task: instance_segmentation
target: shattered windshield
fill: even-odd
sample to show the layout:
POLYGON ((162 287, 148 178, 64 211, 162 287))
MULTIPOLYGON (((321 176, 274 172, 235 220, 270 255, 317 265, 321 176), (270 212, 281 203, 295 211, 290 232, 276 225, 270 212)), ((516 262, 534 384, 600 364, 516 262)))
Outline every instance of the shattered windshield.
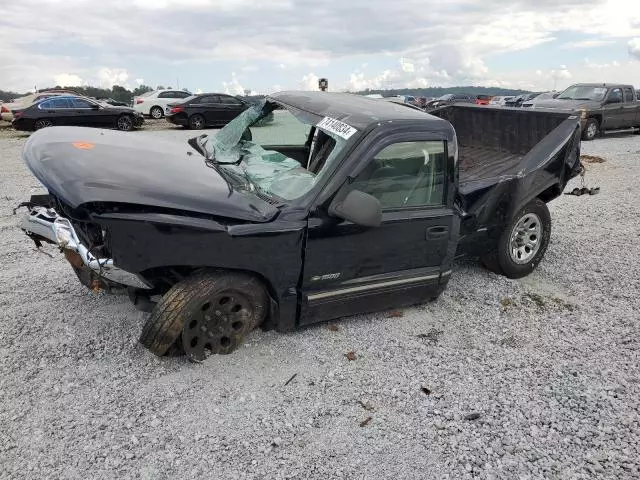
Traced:
POLYGON ((577 86, 573 86, 568 88, 557 97, 558 99, 573 100, 586 100, 599 101, 603 99, 608 89, 604 87, 577 86))
POLYGON ((357 130, 339 121, 328 122, 326 117, 320 121, 311 120, 310 116, 297 116, 285 109, 278 109, 275 104, 262 100, 239 115, 226 126, 215 134, 203 136, 200 144, 208 161, 214 164, 221 172, 235 178, 242 177, 247 181, 246 189, 252 191, 257 190, 261 193, 284 200, 293 200, 307 193, 326 172, 346 143, 345 130, 351 135, 357 130), (316 127, 314 138, 309 140, 309 135, 312 126, 316 127), (253 126, 249 132, 248 127, 255 124, 261 126, 253 126), (270 116, 272 121, 263 123, 270 116))

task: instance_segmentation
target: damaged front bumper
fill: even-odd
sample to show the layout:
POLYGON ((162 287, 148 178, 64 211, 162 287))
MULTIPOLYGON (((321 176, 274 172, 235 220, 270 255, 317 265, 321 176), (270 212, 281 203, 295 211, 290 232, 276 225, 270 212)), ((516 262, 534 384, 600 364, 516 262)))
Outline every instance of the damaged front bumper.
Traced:
POLYGON ((23 217, 19 225, 22 230, 38 244, 40 240, 58 245, 74 268, 79 268, 83 265, 93 271, 97 276, 117 284, 143 289, 152 289, 151 285, 138 275, 121 269, 114 265, 113 259, 107 258, 96 258, 80 240, 70 221, 58 215, 54 209, 40 206, 34 206, 27 215, 23 217), (77 254, 82 263, 78 262, 73 253, 77 254))

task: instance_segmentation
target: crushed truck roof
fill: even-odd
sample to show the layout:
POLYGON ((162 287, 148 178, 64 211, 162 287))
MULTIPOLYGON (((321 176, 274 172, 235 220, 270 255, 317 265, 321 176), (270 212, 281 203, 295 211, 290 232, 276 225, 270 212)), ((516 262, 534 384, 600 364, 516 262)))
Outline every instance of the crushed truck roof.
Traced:
POLYGON ((318 116, 334 118, 360 130, 364 129, 375 123, 389 121, 405 121, 426 122, 439 130, 448 125, 448 122, 424 112, 391 102, 383 101, 349 93, 293 91, 285 91, 269 95, 267 99, 274 102, 318 116))

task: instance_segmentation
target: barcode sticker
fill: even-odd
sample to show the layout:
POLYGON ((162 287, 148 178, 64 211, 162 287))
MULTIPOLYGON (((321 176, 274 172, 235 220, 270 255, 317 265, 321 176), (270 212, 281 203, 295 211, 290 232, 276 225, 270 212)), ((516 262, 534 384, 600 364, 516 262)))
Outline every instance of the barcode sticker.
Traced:
POLYGON ((339 136, 347 141, 353 134, 357 133, 357 129, 345 123, 333 118, 329 117, 324 117, 317 125, 317 127, 339 136))

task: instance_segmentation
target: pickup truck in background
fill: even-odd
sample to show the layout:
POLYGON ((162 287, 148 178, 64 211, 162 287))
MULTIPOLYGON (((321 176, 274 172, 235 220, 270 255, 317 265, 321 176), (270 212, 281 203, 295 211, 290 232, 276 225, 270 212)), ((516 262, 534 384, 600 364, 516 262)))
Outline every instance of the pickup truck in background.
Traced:
POLYGON ((446 105, 428 114, 416 108, 344 93, 318 92, 280 92, 243 112, 215 135, 201 135, 184 142, 134 137, 120 132, 84 128, 52 127, 36 132, 26 142, 22 156, 31 172, 48 189, 48 194, 32 196, 20 227, 39 246, 43 241, 59 246, 82 284, 94 290, 126 289, 135 306, 151 312, 139 341, 156 355, 182 352, 198 362, 213 353, 230 353, 240 345, 244 336, 257 327, 287 331, 318 322, 361 313, 412 305, 436 299, 450 281, 456 256, 479 256, 489 269, 514 279, 530 274, 545 255, 551 235, 551 218, 546 204, 561 195, 568 181, 581 171, 579 117, 573 113, 506 109, 472 105, 446 105), (277 123, 251 132, 250 127, 276 108, 284 109, 277 123), (284 140, 284 125, 302 127, 294 142, 284 140))
POLYGON ((608 130, 617 130, 635 128, 640 130, 640 102, 637 97, 637 93, 632 85, 597 83, 583 83, 570 86, 554 99, 536 101, 532 108, 539 109, 576 111, 581 116, 582 140, 591 140, 608 130))

